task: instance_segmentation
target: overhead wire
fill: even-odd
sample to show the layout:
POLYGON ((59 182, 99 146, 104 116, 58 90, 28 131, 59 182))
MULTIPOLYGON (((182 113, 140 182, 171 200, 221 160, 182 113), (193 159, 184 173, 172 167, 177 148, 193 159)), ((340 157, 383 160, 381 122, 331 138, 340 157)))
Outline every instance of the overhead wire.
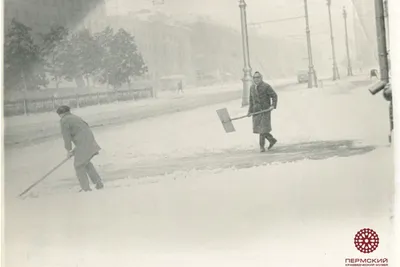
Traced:
POLYGON ((259 25, 270 23, 273 23, 287 21, 301 19, 302 19, 306 16, 302 15, 304 16, 300 16, 284 18, 280 19, 272 20, 265 21, 252 23, 248 23, 248 26, 259 25))

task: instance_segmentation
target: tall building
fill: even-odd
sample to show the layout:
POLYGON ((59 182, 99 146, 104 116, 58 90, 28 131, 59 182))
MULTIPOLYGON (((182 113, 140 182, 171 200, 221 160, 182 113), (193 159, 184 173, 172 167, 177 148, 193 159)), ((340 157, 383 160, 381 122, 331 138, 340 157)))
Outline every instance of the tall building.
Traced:
MULTIPOLYGON (((186 81, 200 85, 204 85, 217 82, 233 80, 239 81, 243 75, 243 65, 242 42, 240 31, 222 25, 205 18, 193 18, 189 20, 170 17, 162 13, 148 10, 117 16, 108 16, 108 24, 115 30, 122 27, 134 36, 148 69, 150 78, 154 81, 166 76, 181 75, 185 76, 186 81)), ((298 69, 303 67, 302 59, 306 51, 302 44, 276 38, 263 37, 253 33, 250 37, 250 48, 251 64, 254 69, 263 72, 266 78, 275 78, 295 75, 298 69)))
POLYGON ((46 32, 54 25, 67 27, 72 30, 85 27, 91 30, 95 31, 103 27, 103 22, 106 15, 105 3, 104 0, 28 0, 5 0, 4 7, 4 11, 5 31, 13 18, 22 23, 32 28, 34 33, 42 33, 46 32))
POLYGON ((194 59, 194 65, 196 72, 196 77, 199 83, 206 83, 211 82, 214 80, 223 80, 231 78, 241 79, 243 64, 240 32, 221 25, 216 24, 206 20, 201 20, 188 24, 191 29, 190 36, 194 59))
MULTIPOLYGON (((195 59, 194 62, 196 70, 216 76, 217 79, 229 79, 240 80, 243 75, 243 53, 241 32, 205 19, 189 24, 192 30, 192 45, 195 59)), ((250 64, 253 70, 261 71, 267 79, 285 77, 296 74, 298 68, 302 66, 301 61, 305 51, 303 45, 301 44, 280 38, 257 34, 257 32, 250 28, 249 33, 250 64)))

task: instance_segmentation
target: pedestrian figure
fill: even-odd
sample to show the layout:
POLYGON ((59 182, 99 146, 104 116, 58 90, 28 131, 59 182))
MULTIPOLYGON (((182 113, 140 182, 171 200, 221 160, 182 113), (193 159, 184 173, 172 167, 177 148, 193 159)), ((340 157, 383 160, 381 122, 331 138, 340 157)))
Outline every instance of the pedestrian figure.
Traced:
MULTIPOLYGON (((276 109, 277 105, 278 98, 276 93, 269 84, 263 81, 262 76, 259 72, 255 72, 253 78, 254 83, 250 89, 250 94, 248 116, 251 116, 251 113, 253 113, 271 108, 276 109)), ((272 148, 276 144, 277 140, 273 137, 271 133, 272 129, 271 124, 271 111, 255 115, 254 114, 252 118, 253 122, 253 133, 259 134, 259 143, 261 152, 265 152, 265 139, 269 140, 269 145, 268 150, 272 148)))
POLYGON ((71 113, 69 106, 60 106, 57 110, 57 112, 60 117, 61 130, 64 141, 64 145, 67 152, 67 156, 70 157, 74 156, 74 168, 82 190, 80 191, 91 191, 88 179, 88 175, 92 183, 96 185, 96 189, 102 189, 104 186, 100 176, 91 162, 92 158, 96 155, 98 155, 101 148, 97 143, 91 130, 86 122, 81 118, 71 113), (72 142, 75 147, 72 147, 72 142))
POLYGON ((375 69, 371 69, 370 72, 370 79, 373 79, 371 78, 376 77, 378 80, 378 71, 375 69))
POLYGON ((180 80, 177 85, 178 91, 178 95, 181 91, 183 94, 183 85, 182 80, 180 80))

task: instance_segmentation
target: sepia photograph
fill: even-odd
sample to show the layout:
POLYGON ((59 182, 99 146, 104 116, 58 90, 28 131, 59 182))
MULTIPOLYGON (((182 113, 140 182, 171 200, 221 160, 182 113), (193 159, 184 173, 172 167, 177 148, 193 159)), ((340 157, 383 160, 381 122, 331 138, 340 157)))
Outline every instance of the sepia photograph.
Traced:
POLYGON ((400 4, 393 0, 3 0, 2 119, 3 126, 2 197, 2 267, 203 267, 207 266, 252 267, 303 267, 398 266, 395 257, 400 253, 395 241, 400 230, 396 230, 396 188, 400 183, 396 178, 395 156, 397 104, 391 88, 398 86, 400 56, 390 47, 400 47, 394 18, 400 16, 400 4))

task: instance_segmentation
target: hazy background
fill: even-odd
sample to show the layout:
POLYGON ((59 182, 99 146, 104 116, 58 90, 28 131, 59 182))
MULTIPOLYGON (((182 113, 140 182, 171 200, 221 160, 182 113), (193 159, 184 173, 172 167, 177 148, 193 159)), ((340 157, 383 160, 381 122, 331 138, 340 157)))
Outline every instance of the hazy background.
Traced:
MULTIPOLYGON (((40 43, 40 33, 47 33, 52 25, 62 25, 75 32, 85 27, 94 34, 109 26, 115 29, 123 28, 133 35, 149 71, 145 77, 157 88, 163 78, 178 75, 185 77, 185 83, 196 86, 212 83, 223 83, 227 81, 238 81, 242 78, 243 57, 240 28, 240 12, 238 1, 226 0, 211 1, 179 0, 76 0, 68 2, 57 0, 33 0, 28 2, 19 0, 5 0, 5 27, 14 18, 32 28, 33 37, 40 43)), ((299 0, 265 1, 247 0, 247 8, 251 64, 253 70, 262 71, 267 79, 295 78, 296 71, 308 68, 304 13, 304 2, 299 0)), ((350 56, 355 72, 367 73, 369 68, 377 67, 376 44, 373 1, 361 0, 333 0, 331 9, 337 62, 341 75, 346 75, 347 57, 346 59, 343 7, 347 7, 350 56)), ((332 74, 332 57, 329 28, 328 11, 326 1, 308 0, 313 55, 315 68, 320 78, 329 78, 332 74)))
MULTIPOLYGON (((106 4, 107 14, 112 15, 119 15, 144 9, 162 12, 178 17, 184 17, 201 15, 240 31, 240 13, 238 5, 239 1, 225 0, 214 1, 210 0, 199 1, 191 0, 184 1, 180 0, 163 0, 164 4, 154 5, 152 1, 146 0, 137 0, 133 1, 123 0, 107 0, 106 4)), ((344 28, 343 7, 347 7, 348 19, 348 28, 350 48, 353 59, 359 61, 365 60, 367 65, 371 64, 370 56, 357 50, 358 42, 371 47, 375 45, 375 29, 373 7, 373 1, 365 0, 334 0, 331 5, 332 19, 337 59, 339 65, 346 57, 344 28)), ((251 24, 300 16, 304 16, 304 0, 265 1, 246 0, 249 29, 253 37, 257 34, 265 36, 271 36, 300 44, 305 44, 305 24, 303 18, 292 20, 261 24, 252 27, 251 24)), ((325 70, 326 65, 331 65, 331 48, 327 5, 325 0, 310 0, 308 4, 312 45, 316 54, 317 68, 325 70)), ((370 52, 375 53, 371 48, 370 52)), ((159 0, 155 2, 163 2, 159 0)), ((307 65, 307 61, 303 62, 307 65)))

